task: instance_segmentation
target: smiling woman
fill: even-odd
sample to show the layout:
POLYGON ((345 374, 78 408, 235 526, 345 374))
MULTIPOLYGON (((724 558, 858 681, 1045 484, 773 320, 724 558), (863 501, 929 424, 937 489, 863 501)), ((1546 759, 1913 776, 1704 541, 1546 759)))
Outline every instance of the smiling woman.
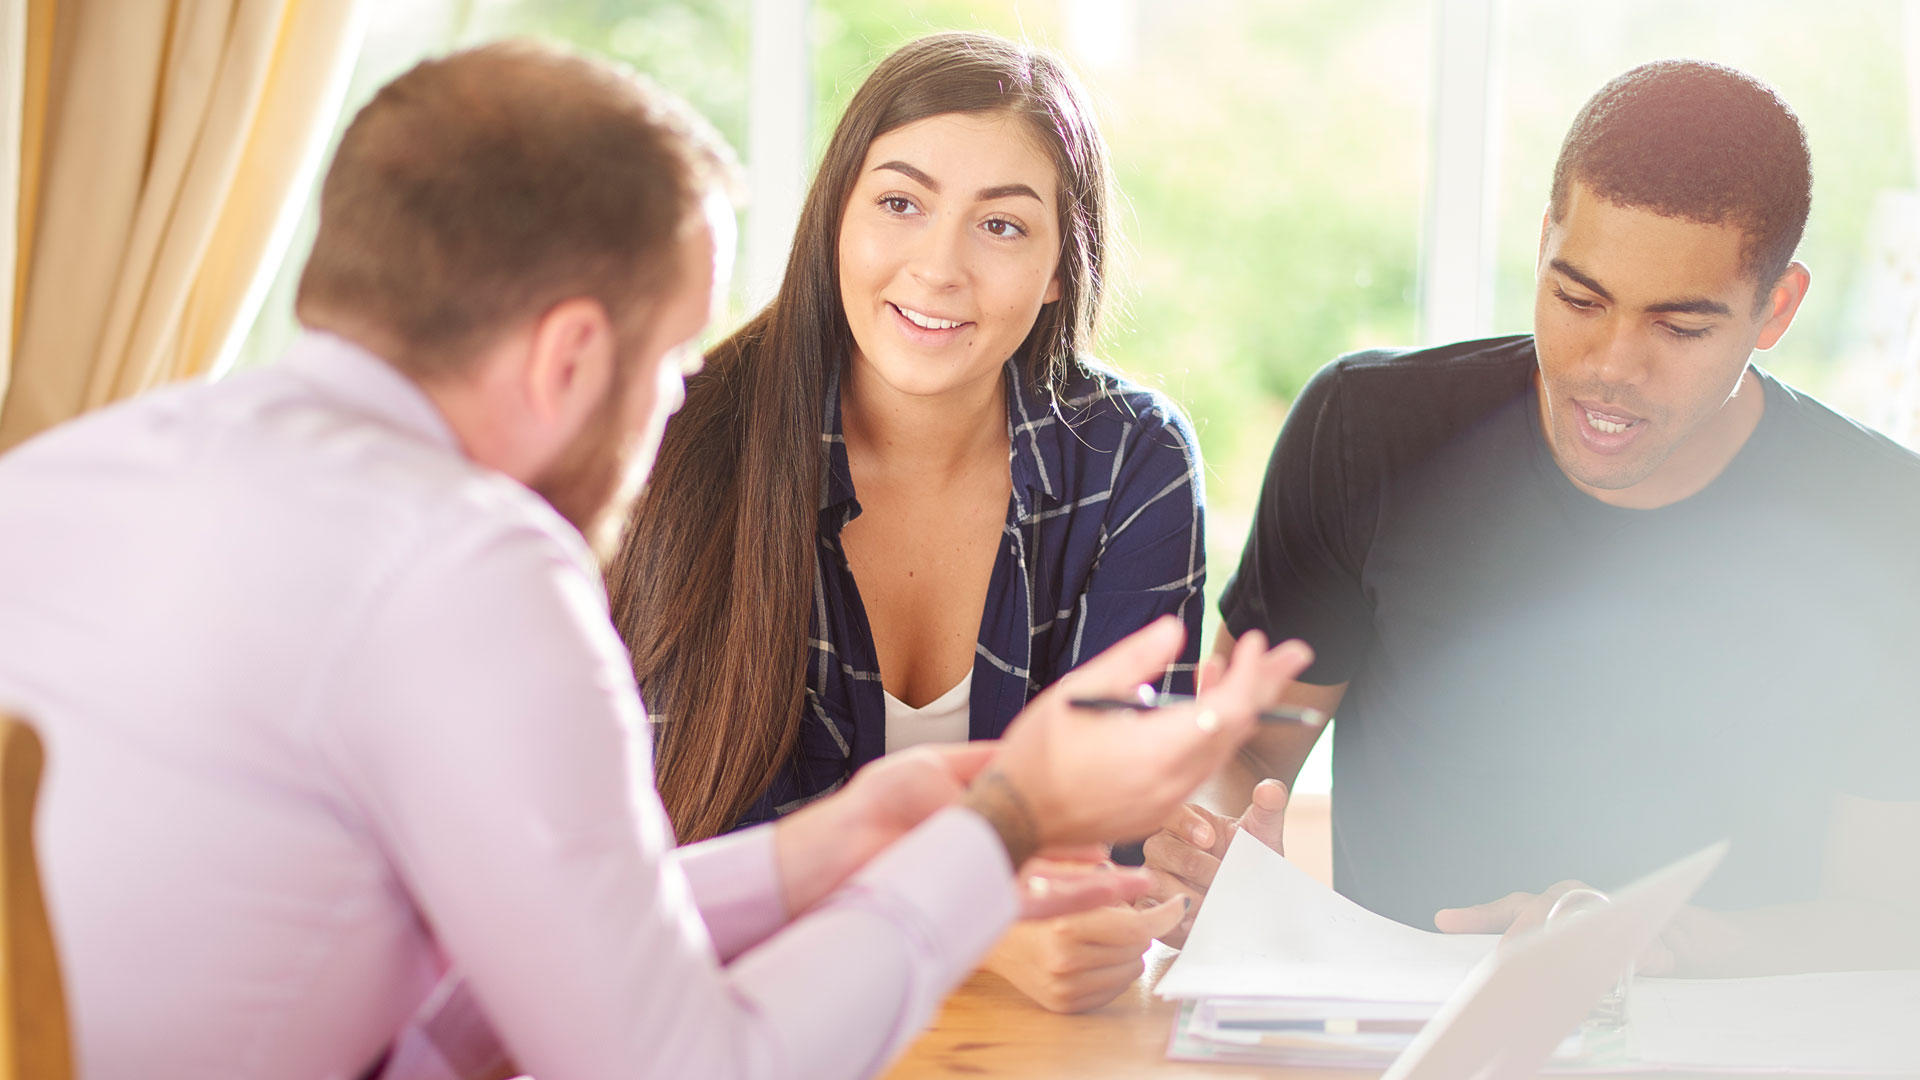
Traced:
MULTIPOLYGON (((683 842, 779 816, 837 788, 867 762, 914 743, 999 737, 1030 697, 1088 657, 1163 614, 1180 616, 1190 639, 1159 689, 1192 690, 1204 581, 1200 465, 1188 421, 1163 396, 1131 386, 1087 357, 1101 300, 1108 246, 1108 157, 1081 88, 1057 57, 988 35, 953 32, 912 41, 875 68, 838 123, 804 207, 784 280, 773 303, 712 352, 665 437, 653 478, 610 573, 611 605, 655 726, 660 793, 683 842)), ((1091 929, 1068 920, 1047 930, 1086 945, 1062 965, 1021 964, 1003 971, 1046 1004, 1065 1009, 1102 1004, 1131 981, 1168 912, 1109 909, 1091 929)))
POLYGON ((840 283, 843 303, 855 343, 851 359, 863 377, 892 393, 920 397, 965 391, 985 404, 997 394, 999 367, 1033 328, 1043 306, 1059 300, 1060 284, 1056 274, 1060 244, 1050 162, 1019 128, 1023 121, 1000 114, 941 114, 885 134, 874 141, 843 218, 840 233, 840 283), (952 286, 963 279, 975 283, 963 296, 952 286))

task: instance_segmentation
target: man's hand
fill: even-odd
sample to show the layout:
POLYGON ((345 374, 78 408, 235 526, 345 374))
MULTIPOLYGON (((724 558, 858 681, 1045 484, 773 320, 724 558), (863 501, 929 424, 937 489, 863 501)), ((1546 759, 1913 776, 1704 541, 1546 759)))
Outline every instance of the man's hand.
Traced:
POLYGON ((997 741, 983 740, 965 743, 921 745, 881 757, 856 772, 846 787, 846 796, 862 807, 862 825, 882 839, 881 848, 914 828, 938 810, 958 802, 999 748, 997 741))
POLYGON ((1158 935, 1166 945, 1182 948, 1235 832, 1245 830, 1275 851, 1284 854, 1283 836, 1288 790, 1279 780, 1266 779, 1254 788, 1252 802, 1240 818, 1229 821, 1192 802, 1180 808, 1144 845, 1145 865, 1152 879, 1146 902, 1168 902, 1184 897, 1190 902, 1185 916, 1168 934, 1158 935))
MULTIPOLYGON (((775 848, 787 912, 797 916, 833 890, 862 865, 940 809, 959 802, 998 749, 998 742, 983 740, 964 744, 919 746, 882 757, 859 771, 846 788, 777 822, 775 848)), ((1022 919, 1054 918, 1112 904, 1128 904, 1146 894, 1149 882, 1145 870, 1112 867, 1104 844, 1048 850, 1048 857, 1024 860, 1017 875, 1022 919)))
POLYGON ((1120 868, 1109 861, 1106 845, 1088 845, 1097 855, 1054 848, 1023 863, 1019 875, 1022 920, 1056 919, 1115 904, 1129 904, 1146 895, 1150 882, 1145 870, 1132 867, 1120 868))
MULTIPOLYGON (((981 741, 965 744, 916 747, 878 759, 858 772, 843 791, 814 803, 780 820, 775 827, 775 852, 787 912, 795 916, 811 907, 871 858, 940 809, 959 801, 997 750, 997 742, 981 741)), ((1063 889, 1053 903, 1083 906, 1108 902, 1111 888, 1103 886, 1092 889, 1063 889)))
POLYGON ((1269 650, 1259 632, 1243 634, 1226 669, 1195 702, 1134 717, 1117 717, 1070 707, 1072 697, 1125 697, 1162 672, 1177 656, 1185 634, 1180 622, 1169 617, 1158 620, 1074 670, 1034 700, 1003 736, 1000 752, 974 783, 965 800, 996 827, 1016 864, 1045 844, 1102 841, 1152 831, 1254 731, 1256 710, 1276 697, 1311 660, 1311 651, 1294 641, 1269 650))
POLYGON ((1578 889, 1593 890, 1582 881, 1568 879, 1554 884, 1541 894, 1514 892, 1497 900, 1469 907, 1444 909, 1436 913, 1434 920, 1436 928, 1445 933, 1466 934, 1501 934, 1508 940, 1541 927, 1555 903, 1568 892, 1578 889))
MULTIPOLYGON (((1690 976, 1688 954, 1718 956, 1737 946, 1739 934, 1724 917, 1696 906, 1682 907, 1660 936, 1646 948, 1636 960, 1634 973, 1646 976, 1690 976)), ((1577 880, 1563 880, 1539 894, 1515 892, 1497 900, 1475 906, 1440 910, 1435 917, 1436 928, 1447 933, 1500 933, 1505 941, 1542 927, 1555 903, 1570 890, 1592 888, 1577 880)))
POLYGON ((1184 916, 1184 902, 1176 901, 1142 909, 1124 905, 1101 907, 1071 916, 1018 923, 990 953, 983 966, 1004 978, 1042 1006, 1055 1012, 1070 1013, 1095 1009, 1113 1000, 1144 973, 1144 954, 1153 939, 1171 930, 1184 916))

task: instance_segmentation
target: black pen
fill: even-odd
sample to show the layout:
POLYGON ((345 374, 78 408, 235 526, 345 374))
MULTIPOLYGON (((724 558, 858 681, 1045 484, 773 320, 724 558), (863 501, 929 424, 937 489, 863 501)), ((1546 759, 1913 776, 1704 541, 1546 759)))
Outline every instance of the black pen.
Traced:
MULTIPOLYGON (((1170 706, 1192 703, 1195 699, 1191 695, 1143 693, 1139 698, 1074 698, 1069 701, 1071 707, 1088 710, 1144 712, 1170 706)), ((1294 724, 1313 727, 1323 726, 1329 718, 1323 711, 1313 708, 1284 705, 1261 710, 1256 717, 1262 724, 1294 724)))

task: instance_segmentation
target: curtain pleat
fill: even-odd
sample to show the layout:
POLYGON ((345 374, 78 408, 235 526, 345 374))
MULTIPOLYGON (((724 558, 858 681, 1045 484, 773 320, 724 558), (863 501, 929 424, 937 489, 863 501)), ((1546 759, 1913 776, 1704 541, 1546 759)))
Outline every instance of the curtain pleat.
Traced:
MULTIPOLYGON (((13 295, 20 240, 21 162, 24 139, 24 103, 28 6, 25 0, 0 0, 0 297, 13 295)), ((13 312, 10 307, 0 311, 0 398, 4 397, 9 380, 11 350, 14 328, 13 312)))
POLYGON ((54 24, 34 248, 21 270, 27 275, 11 386, 0 409, 0 450, 74 415, 173 379, 211 371, 229 345, 291 210, 299 205, 335 116, 359 38, 359 4, 353 0, 182 0, 118 3, 64 1, 54 24))

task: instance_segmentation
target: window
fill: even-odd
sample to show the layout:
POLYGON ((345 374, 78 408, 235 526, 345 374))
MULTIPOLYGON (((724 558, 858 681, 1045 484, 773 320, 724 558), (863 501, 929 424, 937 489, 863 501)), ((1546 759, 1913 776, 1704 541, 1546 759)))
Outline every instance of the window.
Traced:
MULTIPOLYGON (((810 167, 850 95, 877 60, 906 39, 939 29, 981 28, 1064 51, 1091 90, 1115 159, 1124 243, 1100 353, 1131 377, 1169 392, 1194 417, 1209 468, 1209 607, 1236 564, 1273 437, 1293 396, 1317 367, 1346 350, 1529 329, 1534 251, 1558 142, 1578 106, 1610 77, 1645 59, 1684 54, 1731 63, 1777 85, 1808 126, 1816 170, 1815 206, 1802 251, 1816 286, 1787 340, 1761 361, 1793 382, 1901 435, 1919 418, 1920 209, 1909 106, 1917 100, 1920 3, 1885 0, 1809 6, 1789 1, 1617 0, 1603 6, 1493 0, 1301 0, 925 0, 387 0, 377 6, 348 101, 349 116, 382 83, 426 53, 513 33, 560 39, 628 62, 694 102, 740 150, 755 178, 731 325, 770 290, 810 167), (1468 281, 1468 317, 1421 315, 1421 278, 1468 281), (754 142, 754 110, 776 118, 754 142)), ((292 289, 313 232, 310 210, 242 354, 245 363, 276 355, 292 335, 292 289)), ((1323 764, 1305 774, 1306 790, 1325 789, 1323 764)))

